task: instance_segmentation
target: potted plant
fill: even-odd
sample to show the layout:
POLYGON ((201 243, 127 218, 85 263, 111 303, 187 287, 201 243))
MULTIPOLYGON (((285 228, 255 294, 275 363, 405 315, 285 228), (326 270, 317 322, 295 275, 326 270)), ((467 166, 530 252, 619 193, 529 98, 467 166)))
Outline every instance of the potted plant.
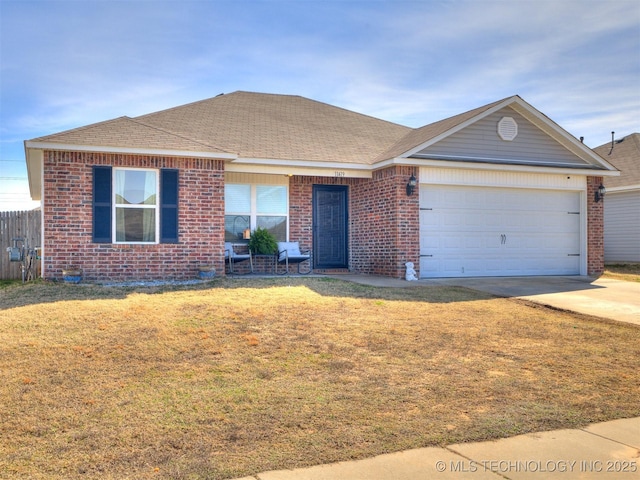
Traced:
POLYGON ((203 279, 201 280, 206 280, 214 278, 215 276, 216 271, 214 266, 210 265, 200 265, 198 268, 198 278, 203 279))
POLYGON ((275 254, 278 248, 276 239, 267 229, 258 227, 251 235, 248 245, 249 249, 253 254, 270 255, 275 254))
POLYGON ((66 283, 71 283, 75 284, 79 283, 82 279, 82 269, 75 267, 71 266, 63 269, 62 272, 63 281, 66 283))

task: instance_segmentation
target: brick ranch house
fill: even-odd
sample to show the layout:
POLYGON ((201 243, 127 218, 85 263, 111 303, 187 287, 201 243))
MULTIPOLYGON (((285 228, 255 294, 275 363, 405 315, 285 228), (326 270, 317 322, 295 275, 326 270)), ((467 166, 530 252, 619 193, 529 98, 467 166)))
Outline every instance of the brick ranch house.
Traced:
POLYGON ((242 243, 242 231, 266 227, 281 241, 296 241, 313 252, 313 269, 403 277, 406 262, 413 262, 420 278, 439 277, 527 275, 599 275, 603 270, 603 202, 594 199, 604 177, 619 174, 608 162, 516 95, 420 128, 414 129, 297 96, 237 92, 133 118, 122 117, 24 142, 32 199, 42 201, 43 278, 60 279, 64 268, 79 267, 88 282, 194 278, 199 265, 212 264, 220 275, 225 273, 224 242, 242 243))

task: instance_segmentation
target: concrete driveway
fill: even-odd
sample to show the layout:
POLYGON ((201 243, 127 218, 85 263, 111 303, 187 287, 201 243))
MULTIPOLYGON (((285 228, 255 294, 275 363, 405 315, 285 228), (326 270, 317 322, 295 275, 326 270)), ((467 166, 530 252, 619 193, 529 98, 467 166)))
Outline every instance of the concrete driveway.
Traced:
POLYGON ((596 280, 590 277, 576 276, 549 276, 545 277, 486 277, 420 280, 419 283, 461 286, 505 297, 517 297, 557 308, 640 325, 640 283, 601 278, 596 280))
POLYGON ((353 275, 336 275, 332 277, 372 286, 402 288, 426 285, 439 285, 460 286, 492 294, 497 296, 521 298, 556 308, 640 325, 640 283, 603 278, 595 279, 585 276, 500 277, 486 277, 431 279, 424 279, 409 282, 402 279, 396 279, 380 276, 351 274, 353 275))

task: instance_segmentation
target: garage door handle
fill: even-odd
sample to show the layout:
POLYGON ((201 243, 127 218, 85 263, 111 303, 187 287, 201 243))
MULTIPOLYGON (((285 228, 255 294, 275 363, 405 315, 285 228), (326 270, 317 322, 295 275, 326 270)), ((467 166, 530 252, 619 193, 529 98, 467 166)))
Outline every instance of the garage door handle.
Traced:
POLYGON ((501 237, 501 244, 506 244, 506 242, 507 238, 505 234, 502 234, 501 237))

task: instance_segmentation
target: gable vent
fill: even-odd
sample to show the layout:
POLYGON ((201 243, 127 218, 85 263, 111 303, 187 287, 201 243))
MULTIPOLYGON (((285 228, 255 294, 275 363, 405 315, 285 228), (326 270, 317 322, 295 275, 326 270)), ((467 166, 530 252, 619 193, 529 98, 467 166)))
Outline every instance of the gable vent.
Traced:
POLYGON ((515 139, 518 133, 518 126, 515 120, 511 117, 503 117, 498 123, 498 134, 502 140, 507 141, 511 141, 515 139))

